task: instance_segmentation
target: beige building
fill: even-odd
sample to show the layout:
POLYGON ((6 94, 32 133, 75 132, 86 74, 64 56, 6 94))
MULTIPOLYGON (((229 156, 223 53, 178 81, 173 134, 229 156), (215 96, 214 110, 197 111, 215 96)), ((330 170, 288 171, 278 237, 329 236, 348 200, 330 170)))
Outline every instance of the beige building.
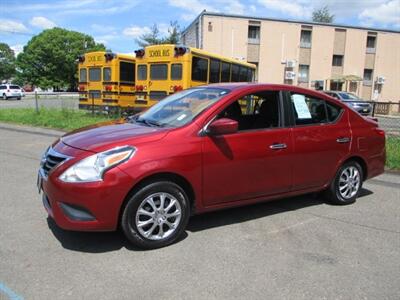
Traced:
POLYGON ((257 82, 284 83, 317 89, 350 91, 367 100, 390 101, 400 101, 400 32, 396 31, 308 22, 302 22, 212 13, 204 11, 193 21, 183 33, 181 42, 186 45, 199 48, 227 56, 245 60, 259 66, 256 78, 257 82))

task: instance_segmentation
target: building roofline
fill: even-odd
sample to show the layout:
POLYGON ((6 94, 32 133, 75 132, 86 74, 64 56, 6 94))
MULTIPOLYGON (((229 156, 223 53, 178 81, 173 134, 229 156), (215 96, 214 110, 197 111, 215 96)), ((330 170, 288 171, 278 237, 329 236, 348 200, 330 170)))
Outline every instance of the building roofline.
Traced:
POLYGON ((326 23, 307 21, 288 19, 269 18, 265 17, 260 17, 245 15, 227 14, 223 13, 211 12, 204 10, 182 31, 182 34, 185 34, 191 26, 203 16, 205 15, 210 16, 214 16, 234 18, 248 19, 258 21, 272 21, 279 22, 292 23, 308 25, 313 25, 333 27, 348 28, 353 29, 357 29, 369 31, 376 31, 392 33, 400 33, 400 31, 386 29, 369 27, 356 26, 337 23, 326 23))

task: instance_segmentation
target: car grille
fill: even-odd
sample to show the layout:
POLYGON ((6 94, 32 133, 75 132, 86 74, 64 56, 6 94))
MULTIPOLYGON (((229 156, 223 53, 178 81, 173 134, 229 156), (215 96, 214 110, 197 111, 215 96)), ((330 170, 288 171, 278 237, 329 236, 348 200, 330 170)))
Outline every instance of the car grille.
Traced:
POLYGON ((160 100, 166 97, 167 96, 167 92, 163 91, 151 91, 149 95, 150 99, 153 100, 160 100))
POLYGON ((50 171, 60 164, 71 157, 67 156, 57 152, 51 148, 50 148, 44 156, 41 162, 41 167, 43 170, 44 175, 47 176, 50 171))

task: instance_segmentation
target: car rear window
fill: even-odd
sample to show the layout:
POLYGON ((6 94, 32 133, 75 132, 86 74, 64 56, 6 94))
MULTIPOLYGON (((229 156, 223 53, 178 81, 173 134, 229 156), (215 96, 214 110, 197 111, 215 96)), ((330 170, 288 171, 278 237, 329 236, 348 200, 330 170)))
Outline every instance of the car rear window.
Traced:
POLYGON ((21 89, 19 86, 15 85, 11 85, 10 88, 11 89, 21 89))

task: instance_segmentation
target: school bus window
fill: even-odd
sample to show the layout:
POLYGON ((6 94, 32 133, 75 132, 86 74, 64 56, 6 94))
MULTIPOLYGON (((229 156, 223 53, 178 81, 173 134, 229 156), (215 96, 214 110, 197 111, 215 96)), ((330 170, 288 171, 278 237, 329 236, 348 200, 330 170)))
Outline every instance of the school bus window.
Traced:
POLYGON ((230 82, 230 65, 231 64, 222 62, 221 65, 221 82, 230 82))
POLYGON ((171 67, 171 80, 181 80, 182 78, 182 64, 172 64, 171 67))
POLYGON ((239 65, 232 64, 231 72, 232 70, 231 78, 231 82, 239 82, 240 77, 239 74, 239 65))
POLYGON ((248 82, 252 82, 253 80, 254 72, 255 71, 249 68, 248 69, 247 80, 248 82))
POLYGON ((101 81, 101 68, 95 67, 97 68, 89 68, 89 81, 101 81))
POLYGON ((138 72, 137 74, 138 80, 147 80, 147 65, 139 65, 138 68, 138 72))
POLYGON ((129 82, 134 82, 135 80, 135 64, 133 63, 120 61, 120 81, 129 82))
POLYGON ((241 66, 240 68, 239 77, 239 81, 242 82, 246 82, 248 81, 247 77, 248 77, 247 75, 248 71, 247 73, 248 68, 246 67, 241 66))
POLYGON ((150 79, 153 80, 167 80, 168 68, 167 64, 152 64, 150 67, 150 79))
POLYGON ((82 82, 87 82, 87 69, 85 68, 81 68, 83 69, 80 69, 79 77, 79 81, 82 82))
POLYGON ((105 68, 103 68, 103 81, 111 81, 111 68, 107 67, 105 68))
POLYGON ((210 68, 209 83, 216 83, 220 82, 220 62, 219 60, 211 59, 210 62, 210 68))
POLYGON ((201 58, 197 57, 193 57, 192 60, 192 80, 194 81, 198 81, 207 82, 208 68, 208 60, 206 59, 201 58))

